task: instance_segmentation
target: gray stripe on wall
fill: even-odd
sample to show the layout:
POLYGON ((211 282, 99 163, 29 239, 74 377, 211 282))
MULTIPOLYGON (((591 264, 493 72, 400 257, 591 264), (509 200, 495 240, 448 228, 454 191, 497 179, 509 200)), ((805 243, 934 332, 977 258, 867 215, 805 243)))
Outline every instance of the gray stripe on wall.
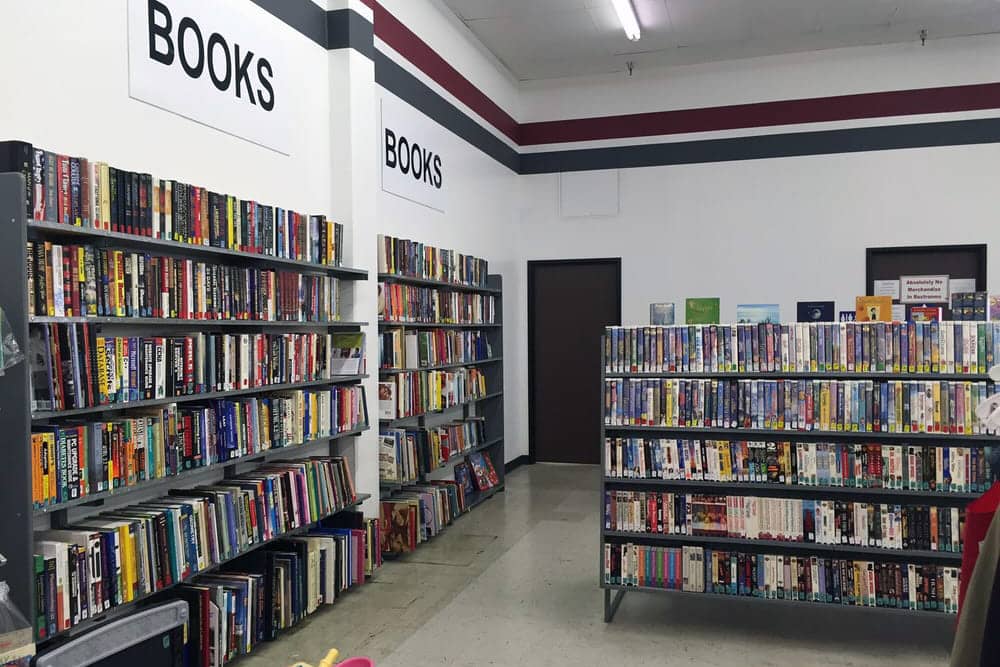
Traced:
POLYGON ((433 120, 515 172, 519 171, 520 159, 518 152, 502 141, 476 121, 434 91, 383 53, 376 51, 374 60, 375 64, 375 78, 377 83, 433 120))
POLYGON ((310 0, 251 0, 257 5, 277 18, 324 48, 328 48, 327 29, 327 11, 323 9, 310 0))
POLYGON ((520 154, 520 174, 535 174, 590 170, 660 166, 830 154, 991 143, 1000 142, 1000 118, 857 128, 838 130, 762 135, 758 136, 590 149, 582 149, 520 154))
POLYGON ((352 48, 370 59, 374 59, 373 24, 356 12, 348 9, 330 11, 326 12, 327 38, 326 46, 330 50, 348 48, 352 48))

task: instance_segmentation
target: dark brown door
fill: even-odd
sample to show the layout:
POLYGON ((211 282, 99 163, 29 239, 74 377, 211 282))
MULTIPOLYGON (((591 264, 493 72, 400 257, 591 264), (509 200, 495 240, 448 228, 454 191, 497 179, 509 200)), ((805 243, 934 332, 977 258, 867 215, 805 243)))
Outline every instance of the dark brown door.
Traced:
POLYGON ((617 259, 528 261, 529 342, 529 457, 533 462, 600 463, 600 381, 601 359, 600 340, 605 326, 621 323, 621 262, 617 259))

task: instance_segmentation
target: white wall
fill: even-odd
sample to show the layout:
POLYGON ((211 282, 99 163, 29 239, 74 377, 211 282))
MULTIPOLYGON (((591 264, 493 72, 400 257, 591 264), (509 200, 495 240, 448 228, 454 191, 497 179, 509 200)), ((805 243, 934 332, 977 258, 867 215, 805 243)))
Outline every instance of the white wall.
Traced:
MULTIPOLYGON (((328 51, 275 19, 272 37, 284 46, 287 61, 296 66, 283 76, 296 100, 291 156, 284 156, 129 98, 126 4, 123 0, 48 0, 44 2, 4 2, 0 26, 0 84, 5 92, 0 103, 0 136, 26 140, 50 150, 105 161, 122 168, 146 172, 304 212, 330 212, 330 182, 328 89, 321 83, 327 79, 328 51)), ((254 4, 246 2, 246 11, 268 14, 254 4)))
MULTIPOLYGON (((794 320, 796 300, 836 300, 838 309, 852 309, 854 296, 865 293, 865 247, 954 243, 989 243, 995 259, 999 250, 994 177, 1000 154, 1000 145, 986 145, 800 157, 621 170, 621 214, 611 217, 562 219, 558 207, 558 174, 520 177, 519 272, 524 276, 526 259, 621 257, 623 266, 623 324, 647 323, 649 302, 675 301, 681 323, 685 296, 720 296, 722 321, 734 320, 736 303, 780 303, 783 319, 794 320)), ((991 65, 1000 57, 1000 36, 991 36, 929 42, 927 46, 901 45, 848 49, 638 73, 632 81, 623 76, 528 84, 522 96, 522 120, 541 120, 966 83, 997 80, 991 65)), ((527 330, 508 331, 518 340, 517 367, 507 364, 517 386, 506 407, 519 418, 509 441, 527 446, 527 330)), ((591 142, 587 146, 741 135, 779 131, 769 127, 763 130, 718 132, 655 139, 591 142)), ((822 127, 849 127, 900 122, 879 120, 780 128, 785 132, 822 127)), ((994 111, 940 115, 932 119, 996 116, 994 111)), ((514 301, 526 309, 526 283, 521 281, 514 301)), ((988 285, 991 292, 1000 291, 1000 275, 994 270, 988 285)), ((904 122, 926 121, 929 117, 913 117, 904 122)))

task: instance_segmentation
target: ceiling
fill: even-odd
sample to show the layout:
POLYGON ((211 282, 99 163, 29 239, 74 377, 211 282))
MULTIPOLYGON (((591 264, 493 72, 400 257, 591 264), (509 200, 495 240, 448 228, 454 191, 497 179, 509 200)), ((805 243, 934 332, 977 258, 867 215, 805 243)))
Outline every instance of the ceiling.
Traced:
POLYGON ((1000 0, 632 0, 643 32, 638 43, 626 40, 610 0, 443 0, 488 49, 521 81, 624 71, 629 60, 638 68, 686 64, 851 46, 919 40, 920 29, 927 28, 929 39, 1000 32, 1000 0))

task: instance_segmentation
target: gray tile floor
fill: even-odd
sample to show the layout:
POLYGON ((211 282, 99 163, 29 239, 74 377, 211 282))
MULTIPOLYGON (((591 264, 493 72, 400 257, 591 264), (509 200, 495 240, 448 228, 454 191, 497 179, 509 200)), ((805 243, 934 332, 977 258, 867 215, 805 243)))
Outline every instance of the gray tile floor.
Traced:
POLYGON ((599 490, 598 468, 589 466, 537 465, 523 467, 508 475, 506 492, 495 496, 411 556, 386 564, 374 579, 274 643, 266 646, 242 663, 250 667, 282 667, 300 660, 317 663, 329 646, 337 646, 346 655, 368 655, 381 667, 576 665, 781 665, 786 666, 941 665, 947 662, 951 623, 944 619, 903 618, 858 610, 776 603, 767 606, 707 595, 705 600, 636 593, 627 594, 613 624, 602 621, 602 592, 597 588, 599 490))

